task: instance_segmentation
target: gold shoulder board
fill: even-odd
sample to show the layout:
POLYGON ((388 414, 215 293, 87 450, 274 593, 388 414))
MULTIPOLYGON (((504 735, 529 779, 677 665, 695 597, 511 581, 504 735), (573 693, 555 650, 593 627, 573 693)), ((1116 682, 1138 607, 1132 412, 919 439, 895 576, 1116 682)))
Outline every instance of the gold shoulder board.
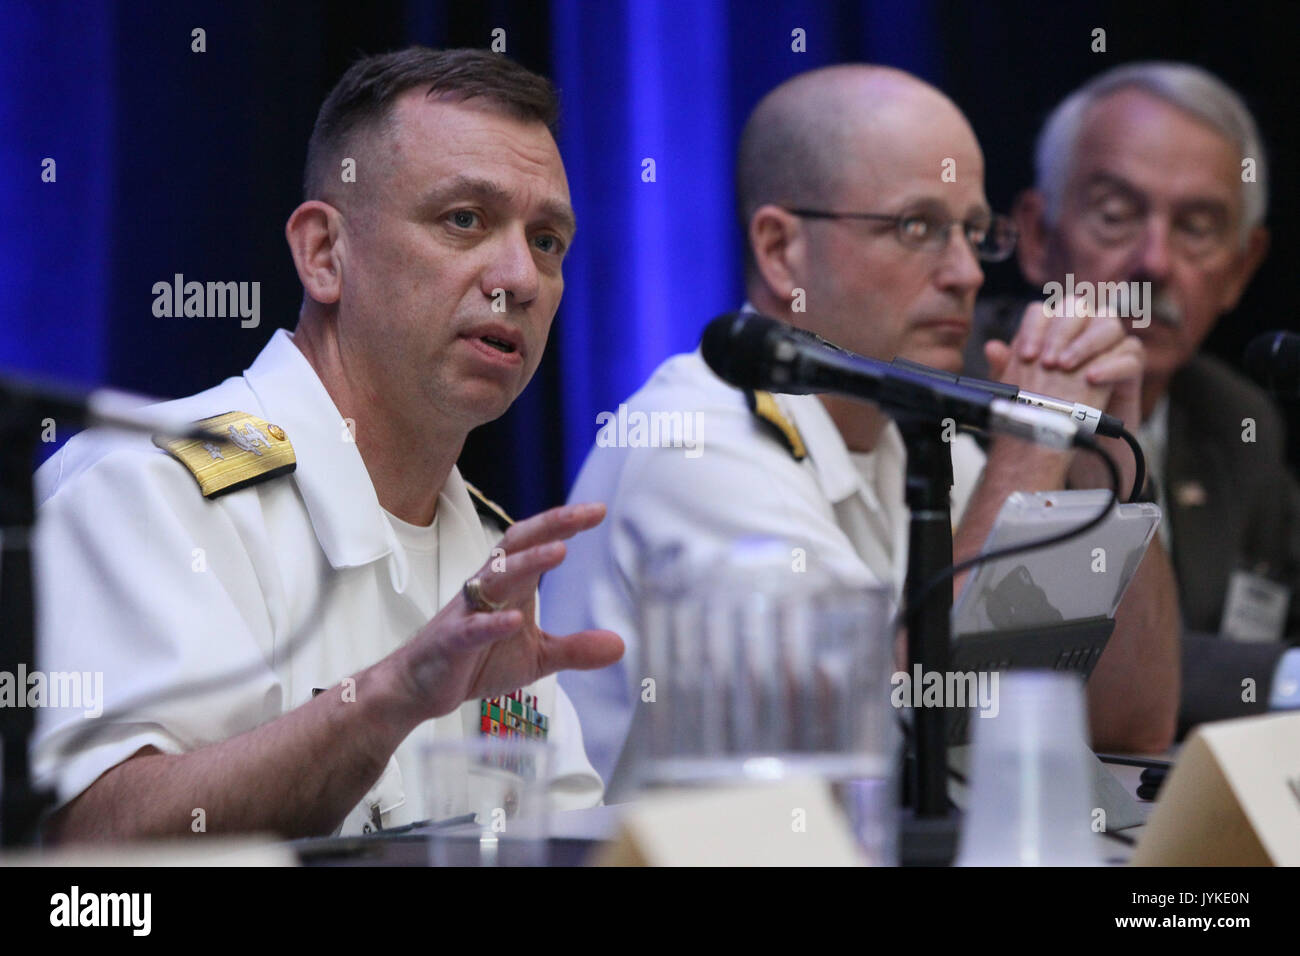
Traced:
POLYGON ((480 490, 466 480, 465 485, 470 494, 475 508, 479 515, 491 522, 500 526, 502 532, 513 524, 514 520, 496 503, 484 496, 480 490))
POLYGON ((747 402, 752 412, 787 449, 796 461, 802 461, 807 455, 806 448, 799 432, 793 423, 784 415, 771 393, 764 391, 745 391, 747 402))
POLYGON ((293 472, 296 466, 295 452, 283 429, 250 414, 234 411, 199 421, 195 424, 211 433, 211 439, 171 439, 155 434, 153 444, 169 453, 193 474, 205 498, 211 498, 293 472))

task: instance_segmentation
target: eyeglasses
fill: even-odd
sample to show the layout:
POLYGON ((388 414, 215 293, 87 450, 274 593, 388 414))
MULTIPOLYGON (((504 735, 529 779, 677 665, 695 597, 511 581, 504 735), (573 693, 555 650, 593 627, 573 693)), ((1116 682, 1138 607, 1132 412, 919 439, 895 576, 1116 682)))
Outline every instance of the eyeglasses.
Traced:
POLYGON ((901 215, 841 212, 783 207, 788 212, 801 218, 874 220, 892 224, 899 242, 908 248, 940 252, 947 246, 951 228, 960 224, 963 233, 978 258, 984 261, 996 262, 1006 260, 1014 249, 1017 237, 1016 227, 1009 217, 1001 215, 967 221, 942 219, 936 216, 920 212, 901 215))

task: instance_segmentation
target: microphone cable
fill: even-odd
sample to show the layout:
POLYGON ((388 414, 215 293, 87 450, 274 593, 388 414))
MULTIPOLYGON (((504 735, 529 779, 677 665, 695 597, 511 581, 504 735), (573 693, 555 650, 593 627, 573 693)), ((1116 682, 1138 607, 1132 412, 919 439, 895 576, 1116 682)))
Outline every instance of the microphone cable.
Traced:
POLYGON ((1146 483, 1146 466, 1144 452, 1135 436, 1125 428, 1121 430, 1120 436, 1129 446, 1134 456, 1135 462, 1135 474, 1134 481, 1129 498, 1129 502, 1137 501, 1146 483))

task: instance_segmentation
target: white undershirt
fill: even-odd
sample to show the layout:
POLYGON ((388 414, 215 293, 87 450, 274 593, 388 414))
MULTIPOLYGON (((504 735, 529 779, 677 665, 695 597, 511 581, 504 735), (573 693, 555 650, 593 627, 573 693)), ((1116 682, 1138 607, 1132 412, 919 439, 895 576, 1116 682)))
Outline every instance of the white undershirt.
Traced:
POLYGON ((406 594, 427 618, 431 618, 438 612, 438 577, 439 569, 437 516, 428 526, 420 526, 409 523, 391 514, 385 508, 384 513, 407 557, 409 571, 406 594))

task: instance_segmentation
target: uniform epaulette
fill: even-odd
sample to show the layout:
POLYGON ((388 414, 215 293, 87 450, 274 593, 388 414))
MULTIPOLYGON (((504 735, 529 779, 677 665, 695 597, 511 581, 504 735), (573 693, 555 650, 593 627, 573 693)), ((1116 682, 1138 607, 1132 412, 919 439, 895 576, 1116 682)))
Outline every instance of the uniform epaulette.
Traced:
POLYGON ((746 391, 745 396, 750 409, 754 414, 787 449, 796 461, 802 461, 807 455, 806 448, 798 429, 783 413, 771 393, 764 391, 746 391))
POLYGON ((515 522, 498 504, 489 499, 478 489, 466 480, 465 485, 470 494, 475 508, 479 515, 500 526, 503 532, 515 522))
POLYGON ((196 426, 210 432, 212 437, 206 440, 196 438, 174 439, 159 435, 153 436, 153 443, 170 454, 193 474, 204 497, 209 499, 293 472, 297 466, 294 449, 283 429, 248 413, 233 411, 195 422, 196 426))

